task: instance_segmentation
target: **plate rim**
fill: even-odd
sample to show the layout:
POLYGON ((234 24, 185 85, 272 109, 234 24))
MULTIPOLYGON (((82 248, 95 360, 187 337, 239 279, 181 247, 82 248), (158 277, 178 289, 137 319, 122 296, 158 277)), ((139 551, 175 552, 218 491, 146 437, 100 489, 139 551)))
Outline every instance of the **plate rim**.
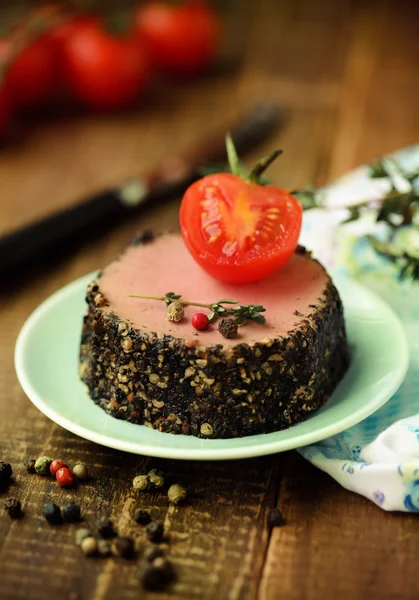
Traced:
MULTIPOLYGON (((398 330, 401 346, 398 350, 399 362, 391 387, 381 389, 375 396, 373 401, 369 402, 354 413, 332 424, 324 425, 312 432, 300 434, 287 440, 276 440, 252 446, 239 445, 239 441, 256 436, 247 436, 243 438, 230 438, 238 447, 224 448, 194 448, 190 449, 153 445, 149 443, 118 440, 85 427, 68 419, 49 406, 48 402, 43 399, 32 384, 24 369, 24 359, 26 344, 36 323, 45 316, 51 306, 59 302, 76 288, 86 285, 89 280, 93 279, 97 270, 67 284, 45 299, 29 316, 20 330, 16 341, 14 359, 16 374, 23 391, 32 403, 51 420, 63 428, 80 437, 113 449, 146 456, 184 460, 209 460, 214 461, 243 459, 268 455, 286 451, 308 445, 314 444, 354 426, 375 412, 388 401, 401 385, 408 369, 409 359, 408 345, 403 325, 394 310, 384 301, 369 289, 352 278, 332 273, 332 280, 342 279, 359 288, 384 310, 393 322, 393 326, 398 330)), ((197 438, 202 446, 213 441, 197 438)), ((170 435, 175 443, 179 436, 162 433, 160 435, 170 435)), ((280 435, 282 431, 278 431, 260 435, 280 435)), ((126 423, 132 427, 142 427, 138 425, 126 423)), ((92 401, 87 394, 86 398, 92 401)))

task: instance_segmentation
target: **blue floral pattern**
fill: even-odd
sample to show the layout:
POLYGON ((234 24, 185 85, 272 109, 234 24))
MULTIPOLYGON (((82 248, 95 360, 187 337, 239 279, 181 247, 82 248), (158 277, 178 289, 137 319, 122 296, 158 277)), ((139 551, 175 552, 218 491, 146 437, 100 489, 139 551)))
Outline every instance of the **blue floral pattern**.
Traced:
MULTIPOLYGON (((409 343, 411 360, 407 377, 399 390, 382 408, 359 424, 322 442, 299 449, 300 453, 312 463, 332 476, 343 486, 363 495, 385 510, 419 512, 419 285, 399 281, 393 265, 373 252, 364 232, 376 231, 373 218, 369 223, 361 220, 343 227, 338 226, 342 219, 339 211, 315 210, 305 212, 302 241, 328 268, 332 267, 339 272, 354 277, 375 291, 391 304, 405 325, 409 343)), ((364 198, 376 180, 370 180, 366 171, 362 168, 323 190, 325 204, 340 204, 342 196, 353 199, 364 198)), ((393 156, 408 170, 415 170, 419 165, 419 145, 398 152, 393 156)))

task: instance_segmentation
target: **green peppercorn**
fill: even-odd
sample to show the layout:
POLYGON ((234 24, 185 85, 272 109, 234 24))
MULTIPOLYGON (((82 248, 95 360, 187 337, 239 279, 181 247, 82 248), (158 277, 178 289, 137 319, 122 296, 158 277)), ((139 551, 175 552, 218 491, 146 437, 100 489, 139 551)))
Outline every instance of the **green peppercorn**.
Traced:
POLYGON ((23 517, 23 514, 20 501, 14 498, 9 498, 5 501, 4 508, 6 512, 7 512, 11 519, 18 519, 23 517))
POLYGON ((25 467, 28 472, 33 473, 35 472, 35 466, 36 460, 34 459, 27 459, 24 464, 25 467))
POLYGON ((176 505, 182 503, 186 499, 187 493, 186 489, 182 486, 177 483, 172 485, 171 485, 167 493, 169 502, 176 505))
POLYGON ((165 477, 162 471, 155 469, 153 469, 147 473, 147 475, 153 487, 158 488, 163 487, 165 483, 165 477))
POLYGON ((178 322, 182 320, 184 316, 184 306, 181 302, 175 301, 170 303, 167 309, 167 318, 169 321, 178 322))
POLYGON ((147 490, 150 484, 150 480, 148 476, 146 475, 139 475, 133 479, 133 488, 139 491, 142 491, 147 490))
POLYGON ((112 553, 111 547, 110 543, 106 540, 104 539, 100 539, 102 540, 98 540, 97 544, 98 554, 102 557, 109 557, 112 553))
POLYGON ((88 529, 82 528, 77 530, 75 534, 76 543, 79 547, 80 546, 83 540, 89 537, 93 537, 92 532, 88 529))
POLYGON ((88 479, 88 470, 85 464, 83 463, 78 463, 72 468, 72 472, 75 477, 81 481, 88 479))
POLYGON ((80 547, 83 553, 87 556, 92 556, 96 555, 98 550, 98 546, 97 542, 94 537, 87 537, 82 540, 80 547))
POLYGON ((45 456, 42 456, 37 459, 34 466, 35 470, 37 474, 42 476, 46 476, 50 474, 50 466, 53 461, 53 459, 49 457, 45 456))
POLYGON ((62 523, 62 517, 60 507, 52 503, 48 503, 44 505, 42 513, 44 517, 49 523, 54 524, 58 524, 62 523))

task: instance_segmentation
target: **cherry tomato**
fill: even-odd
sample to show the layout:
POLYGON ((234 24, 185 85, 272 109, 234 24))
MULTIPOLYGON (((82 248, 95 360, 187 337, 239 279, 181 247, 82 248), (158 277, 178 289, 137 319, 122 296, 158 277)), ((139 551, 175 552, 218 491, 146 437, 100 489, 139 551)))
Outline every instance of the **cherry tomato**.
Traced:
POLYGON ((302 221, 302 208, 298 200, 284 190, 271 185, 264 186, 246 181, 238 176, 226 173, 205 176, 191 185, 184 195, 180 210, 180 225, 184 242, 195 260, 205 271, 218 280, 230 283, 244 283, 259 280, 273 273, 288 261, 296 249, 302 221))
POLYGON ((136 18, 137 29, 140 36, 145 42, 148 48, 152 59, 157 68, 175 75, 194 75, 201 72, 210 65, 217 50, 221 27, 219 17, 212 8, 203 2, 187 2, 178 6, 172 6, 163 2, 151 2, 139 7, 136 18))
POLYGON ((62 468, 68 468, 68 465, 62 461, 60 460, 55 460, 51 463, 50 468, 50 472, 52 476, 56 476, 57 471, 62 468))
POLYGON ((135 36, 115 36, 109 33, 97 22, 91 23, 87 22, 72 29, 63 39, 63 49, 65 66, 69 84, 77 97, 85 104, 98 109, 118 109, 131 105, 138 99, 148 83, 149 75, 149 65, 146 52, 135 36))
MULTIPOLYGON (((50 37, 46 34, 38 38, 18 55, 7 69, 5 79, 7 89, 10 95, 11 102, 18 107, 40 106, 51 98, 56 87, 58 67, 50 37)), ((0 43, 0 59, 7 54, 10 42, 4 38, 0 43)))

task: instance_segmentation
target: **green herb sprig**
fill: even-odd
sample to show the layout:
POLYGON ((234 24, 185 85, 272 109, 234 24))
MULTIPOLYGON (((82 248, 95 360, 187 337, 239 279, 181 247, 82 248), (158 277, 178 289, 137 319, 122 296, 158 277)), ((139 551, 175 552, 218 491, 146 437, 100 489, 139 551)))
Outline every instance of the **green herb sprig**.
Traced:
POLYGON ((246 305, 240 305, 238 300, 224 299, 218 300, 212 303, 202 303, 193 301, 183 300, 180 295, 173 292, 169 292, 162 296, 156 296, 132 294, 129 297, 155 300, 160 301, 164 301, 168 307, 173 302, 178 302, 185 306, 190 305, 209 309, 208 319, 211 323, 219 317, 225 317, 229 316, 234 318, 235 322, 239 325, 243 324, 247 321, 252 321, 261 324, 265 324, 267 319, 261 314, 267 310, 261 305, 254 304, 246 305))
MULTIPOLYGON (((377 161, 369 166, 369 173, 371 178, 388 179, 390 183, 390 189, 381 199, 364 201, 346 207, 350 213, 343 223, 355 221, 361 217, 366 210, 376 209, 376 222, 381 222, 387 224, 387 237, 382 239, 372 235, 366 236, 372 247, 378 254, 393 262, 398 270, 400 279, 410 279, 419 281, 419 248, 407 249, 397 242, 396 235, 401 228, 408 226, 419 227, 419 189, 414 185, 419 176, 419 169, 409 172, 405 170, 395 161, 391 159, 377 161), (405 191, 398 191, 395 173, 407 183, 405 191)), ((308 210, 315 207, 328 208, 321 200, 321 193, 317 192, 311 185, 305 189, 293 191, 303 205, 303 209, 308 210)))

